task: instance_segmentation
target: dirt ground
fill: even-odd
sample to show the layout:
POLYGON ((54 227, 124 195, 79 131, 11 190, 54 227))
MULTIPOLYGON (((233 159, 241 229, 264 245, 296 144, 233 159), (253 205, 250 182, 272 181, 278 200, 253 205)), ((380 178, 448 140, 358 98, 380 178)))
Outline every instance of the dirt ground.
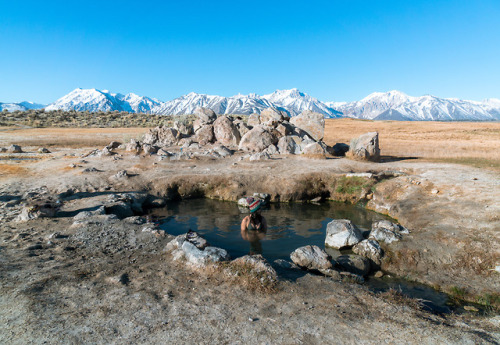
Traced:
MULTIPOLYGON (((288 196, 291 200, 314 196, 303 191, 323 187, 332 178, 354 172, 400 172, 401 176, 380 181, 367 205, 370 208, 391 215, 412 232, 388 250, 390 257, 383 270, 445 290, 463 292, 463 296, 497 296, 500 291, 499 274, 494 267, 500 265, 500 179, 497 171, 461 165, 409 159, 389 159, 382 163, 363 163, 345 159, 308 159, 303 157, 274 157, 273 160, 250 162, 240 154, 225 159, 200 158, 158 161, 155 156, 147 157, 121 152, 121 156, 81 158, 90 148, 52 144, 50 154, 37 154, 33 133, 0 130, 0 147, 10 143, 31 143, 23 148, 27 153, 14 155, 3 154, 0 166, 0 343, 269 343, 270 344, 373 343, 500 343, 500 316, 491 313, 481 317, 472 312, 460 315, 437 315, 417 309, 415 301, 371 293, 364 285, 341 282, 303 272, 278 271, 280 281, 274 291, 260 291, 220 276, 186 268, 162 251, 171 236, 158 238, 141 233, 142 226, 107 217, 95 219, 81 226, 73 224, 75 211, 90 209, 91 201, 124 191, 146 191, 167 198, 172 191, 184 197, 193 197, 200 193, 221 199, 235 200, 244 193, 265 192, 274 198, 288 196), (48 190, 52 195, 61 194, 65 216, 17 222, 22 196, 30 191, 48 190), (132 175, 123 181, 112 178, 121 169, 132 175), (131 248, 127 233, 140 233, 131 248), (83 172, 93 166, 98 171, 83 172), (320 187, 306 181, 317 181, 320 187), (75 195, 66 197, 70 189, 75 195)), ((74 142, 75 131, 64 137, 64 131, 45 142, 74 142)), ((95 141, 123 140, 124 132, 117 131, 95 141)))

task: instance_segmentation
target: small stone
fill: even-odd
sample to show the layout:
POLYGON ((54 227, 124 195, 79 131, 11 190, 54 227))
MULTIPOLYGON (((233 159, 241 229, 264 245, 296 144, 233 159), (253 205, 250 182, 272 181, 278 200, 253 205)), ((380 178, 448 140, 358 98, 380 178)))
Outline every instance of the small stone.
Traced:
POLYGON ((385 274, 381 271, 377 271, 374 275, 375 278, 382 278, 384 275, 385 274))
POLYGON ((439 190, 435 189, 434 189, 430 192, 433 194, 438 194, 439 192, 439 190))
POLYGON ((464 306, 463 308, 467 311, 475 312, 479 312, 479 311, 476 307, 472 306, 464 306))
POLYGON ((38 153, 42 153, 44 154, 51 153, 47 148, 39 148, 38 151, 38 153))

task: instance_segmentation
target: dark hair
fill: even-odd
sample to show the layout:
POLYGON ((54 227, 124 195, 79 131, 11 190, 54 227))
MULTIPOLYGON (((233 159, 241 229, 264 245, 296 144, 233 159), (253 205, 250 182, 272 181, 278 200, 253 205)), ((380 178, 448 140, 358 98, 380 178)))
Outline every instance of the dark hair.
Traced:
POLYGON ((262 217, 260 213, 258 212, 254 212, 250 214, 251 218, 251 219, 256 220, 260 223, 262 222, 262 217))

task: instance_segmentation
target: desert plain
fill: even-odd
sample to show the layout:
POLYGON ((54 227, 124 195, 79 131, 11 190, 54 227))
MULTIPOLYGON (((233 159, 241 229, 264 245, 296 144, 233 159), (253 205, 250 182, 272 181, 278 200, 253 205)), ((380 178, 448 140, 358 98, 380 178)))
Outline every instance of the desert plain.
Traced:
POLYGON ((113 141, 124 142, 143 136, 148 128, 48 128, 0 127, 0 147, 19 144, 25 153, 2 153, 0 163, 0 344, 78 343, 297 344, 344 343, 498 344, 500 340, 500 149, 500 123, 366 121, 347 119, 326 120, 324 141, 329 145, 346 142, 366 132, 379 132, 381 162, 362 162, 340 157, 277 155, 268 160, 251 161, 240 151, 226 158, 198 157, 160 160, 154 155, 137 154, 118 149, 113 156, 88 155, 113 141), (450 294, 459 304, 470 307, 468 312, 441 314, 422 309, 419 301, 402 296, 396 291, 378 294, 355 282, 336 280, 309 272, 291 273, 281 267, 276 268, 279 279, 272 287, 261 286, 258 277, 235 278, 217 270, 196 270, 174 260, 163 250, 173 235, 144 232, 140 217, 117 218, 95 215, 75 221, 74 216, 83 211, 93 210, 112 196, 138 191, 157 199, 208 197, 235 202, 242 196, 256 192, 270 194, 272 202, 307 202, 319 196, 345 202, 360 202, 369 209, 389 215, 411 231, 409 235, 385 248, 384 273, 421 283, 450 294), (52 216, 26 220, 18 219, 29 203, 35 197, 52 198, 59 210, 52 216), (369 191, 358 188, 338 188, 346 175, 355 173, 386 177, 372 181, 369 191), (46 147, 51 153, 37 153, 40 147, 46 147), (122 171, 127 171, 127 178, 115 177, 122 171))

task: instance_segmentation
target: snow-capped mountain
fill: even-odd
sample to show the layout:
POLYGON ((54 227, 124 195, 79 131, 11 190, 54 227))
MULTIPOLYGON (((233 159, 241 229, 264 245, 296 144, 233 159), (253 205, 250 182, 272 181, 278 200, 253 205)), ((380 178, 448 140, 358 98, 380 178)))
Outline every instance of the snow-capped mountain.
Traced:
POLYGON ((273 104, 257 95, 251 94, 247 96, 243 95, 239 95, 231 97, 226 97, 210 95, 199 94, 192 92, 188 94, 167 102, 164 102, 153 109, 152 112, 156 114, 167 115, 175 115, 192 114, 197 107, 204 107, 209 108, 218 114, 236 114, 247 115, 253 113, 259 113, 264 109, 271 107, 275 107, 273 104))
POLYGON ((214 96, 192 93, 164 103, 152 111, 157 114, 171 115, 192 114, 196 107, 200 106, 209 108, 219 114, 237 114, 248 115, 254 113, 258 113, 267 108, 273 108, 284 111, 291 116, 295 116, 299 114, 304 110, 311 110, 321 113, 328 118, 341 116, 340 113, 330 108, 318 100, 296 89, 289 90, 278 90, 271 94, 262 96, 256 94, 242 95, 238 95, 231 97, 214 96))
POLYGON ((348 103, 338 102, 325 103, 335 109, 343 113, 344 116, 356 118, 382 120, 437 120, 442 121, 465 120, 500 120, 500 100, 494 99, 486 100, 482 102, 470 101, 455 99, 446 99, 428 95, 419 97, 413 97, 399 91, 390 91, 385 93, 376 92, 369 95, 362 100, 348 103))
POLYGON ((0 103, 0 111, 2 111, 5 109, 10 112, 19 110, 20 111, 24 111, 32 109, 41 109, 45 107, 45 105, 31 102, 23 101, 25 102, 15 103, 0 103))
POLYGON ((277 90, 270 94, 262 96, 262 98, 267 100, 278 106, 288 110, 291 116, 299 115, 303 110, 309 110, 323 114, 327 118, 333 118, 342 116, 341 112, 335 110, 324 103, 306 94, 301 92, 298 89, 294 88, 289 90, 277 90))
POLYGON ((139 96, 132 93, 125 95, 117 93, 111 93, 107 90, 87 89, 78 88, 47 106, 45 111, 60 110, 71 110, 97 112, 98 111, 115 111, 113 110, 141 113, 151 113, 151 109, 159 105, 161 102, 155 99, 139 96))
MULTIPOLYGON (((500 99, 487 99, 481 102, 456 99, 446 99, 428 95, 419 97, 413 97, 399 91, 377 92, 371 94, 360 101, 350 102, 322 102, 296 89, 284 90, 277 90, 273 93, 262 96, 256 94, 240 95, 228 97, 200 94, 193 92, 170 101, 163 102, 156 99, 137 95, 132 93, 125 95, 118 93, 112 93, 106 90, 84 89, 78 88, 51 104, 45 107, 46 111, 57 110, 71 110, 95 112, 100 111, 122 111, 163 115, 175 115, 192 114, 196 108, 200 106, 210 108, 218 114, 236 114, 247 115, 253 113, 259 113, 266 108, 273 108, 284 111, 291 116, 295 116, 306 110, 311 110, 323 114, 325 118, 346 117, 381 120, 435 120, 446 121, 461 120, 476 121, 500 120, 500 99)), ((27 102, 20 103, 0 103, 0 110, 6 109, 11 111, 43 108, 43 105, 27 102)))

